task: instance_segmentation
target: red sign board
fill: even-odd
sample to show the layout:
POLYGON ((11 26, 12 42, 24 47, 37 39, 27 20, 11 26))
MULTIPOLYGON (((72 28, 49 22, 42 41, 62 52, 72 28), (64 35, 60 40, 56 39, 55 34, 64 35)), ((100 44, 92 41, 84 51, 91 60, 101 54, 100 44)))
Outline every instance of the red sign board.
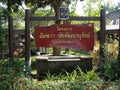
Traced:
POLYGON ((89 50, 93 50, 94 44, 94 24, 77 25, 64 24, 61 24, 59 25, 55 25, 44 27, 35 27, 35 39, 36 47, 54 47, 69 48, 78 49, 89 50))

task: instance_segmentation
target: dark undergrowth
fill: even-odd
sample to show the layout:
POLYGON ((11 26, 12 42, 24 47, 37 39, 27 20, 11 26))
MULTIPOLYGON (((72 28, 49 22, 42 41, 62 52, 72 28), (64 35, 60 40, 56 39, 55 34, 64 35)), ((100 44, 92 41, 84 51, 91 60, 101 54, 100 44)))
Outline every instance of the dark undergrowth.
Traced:
MULTIPOLYGON (((46 75, 47 75, 43 80, 39 80, 35 77, 36 78, 26 78, 24 75, 24 60, 18 59, 13 60, 15 61, 5 60, 1 60, 0 63, 0 81, 3 81, 1 82, 0 83, 0 90, 88 90, 120 90, 120 82, 119 77, 115 77, 113 81, 113 78, 109 77, 108 72, 109 70, 105 72, 103 77, 100 77, 100 73, 95 71, 98 69, 94 67, 91 71, 87 71, 85 74, 79 67, 70 73, 66 71, 64 71, 59 74, 58 75, 54 74, 47 73, 46 75), (107 82, 104 78, 105 75, 108 79, 107 82)), ((115 74, 116 76, 116 73, 115 74)))

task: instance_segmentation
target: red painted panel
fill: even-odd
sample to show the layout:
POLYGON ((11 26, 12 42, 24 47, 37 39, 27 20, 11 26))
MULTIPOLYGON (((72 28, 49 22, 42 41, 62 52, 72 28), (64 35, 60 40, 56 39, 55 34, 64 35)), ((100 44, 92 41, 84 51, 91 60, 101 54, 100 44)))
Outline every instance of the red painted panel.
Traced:
POLYGON ((62 25, 55 25, 44 27, 35 27, 35 39, 36 47, 54 47, 69 48, 78 49, 89 50, 93 50, 94 44, 94 24, 77 25, 64 24, 60 24, 62 25))

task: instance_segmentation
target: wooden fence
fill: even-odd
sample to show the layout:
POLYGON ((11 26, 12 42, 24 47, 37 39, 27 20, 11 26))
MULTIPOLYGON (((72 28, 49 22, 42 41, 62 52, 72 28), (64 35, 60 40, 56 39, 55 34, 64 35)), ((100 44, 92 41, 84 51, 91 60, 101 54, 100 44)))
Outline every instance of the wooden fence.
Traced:
MULTIPOLYGON (((53 21, 60 19, 57 17, 36 17, 30 16, 30 12, 31 11, 27 10, 25 12, 25 31, 24 29, 25 37, 25 57, 26 69, 28 72, 29 74, 30 72, 29 73, 30 69, 30 66, 31 62, 30 58, 31 54, 30 51, 31 53, 30 48, 30 22, 35 21, 44 21, 44 20, 48 21, 55 20, 53 21)), ((113 30, 115 29, 111 30, 106 30, 106 23, 105 16, 106 18, 105 14, 105 10, 101 10, 100 15, 100 17, 70 17, 69 20, 80 21, 100 21, 100 45, 103 45, 105 42, 105 35, 108 34, 118 33, 119 35, 119 39, 120 37, 120 31, 119 29, 113 30)), ((13 53, 14 49, 13 51, 14 48, 13 43, 13 36, 15 28, 14 30, 13 25, 13 19, 10 15, 9 17, 9 21, 8 19, 9 25, 9 56, 12 60, 14 58, 13 53)), ((100 46, 100 57, 103 57, 104 57, 104 54, 103 47, 100 46)), ((100 66, 103 62, 104 61, 100 58, 100 66)), ((120 39, 119 40, 120 42, 120 39)), ((120 47, 120 44, 119 45, 120 47)))

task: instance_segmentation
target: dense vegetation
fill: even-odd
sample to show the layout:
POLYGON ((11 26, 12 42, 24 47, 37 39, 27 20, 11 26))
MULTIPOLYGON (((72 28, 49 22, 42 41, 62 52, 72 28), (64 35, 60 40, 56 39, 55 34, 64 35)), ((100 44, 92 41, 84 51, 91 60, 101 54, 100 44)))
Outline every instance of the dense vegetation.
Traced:
MULTIPOLYGON (((119 77, 118 77, 113 80, 112 81, 113 76, 112 79, 110 76, 108 80, 105 80, 103 76, 100 76, 100 73, 95 70, 98 69, 94 67, 91 71, 89 71, 86 73, 83 72, 79 67, 75 69, 75 70, 70 73, 66 71, 61 72, 59 75, 47 73, 47 76, 42 80, 38 80, 34 78, 29 78, 25 77, 24 72, 24 60, 22 59, 15 59, 14 61, 6 60, 1 60, 0 63, 0 81, 3 81, 1 82, 0 83, 0 89, 3 90, 42 90, 40 89, 45 90, 88 90, 86 89, 93 90, 119 90, 120 88, 120 82, 119 77)), ((104 76, 106 76, 107 75, 105 71, 104 76)), ((116 73, 113 74, 116 75, 116 73)))

